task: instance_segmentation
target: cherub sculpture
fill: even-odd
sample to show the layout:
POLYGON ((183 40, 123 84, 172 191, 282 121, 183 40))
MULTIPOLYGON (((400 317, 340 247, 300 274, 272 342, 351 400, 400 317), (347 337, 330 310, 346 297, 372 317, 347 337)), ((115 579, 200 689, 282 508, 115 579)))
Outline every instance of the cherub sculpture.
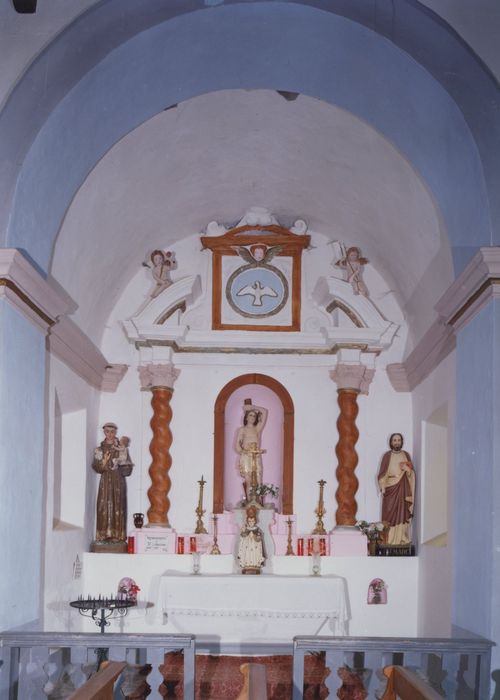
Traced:
POLYGON ((150 295, 152 299, 156 298, 159 294, 171 285, 172 281, 170 276, 171 270, 176 267, 175 253, 172 251, 164 251, 157 249, 152 252, 150 256, 151 265, 149 262, 142 263, 151 269, 152 276, 156 284, 150 295))
POLYGON ((339 267, 343 269, 347 272, 347 281, 351 284, 354 294, 364 296, 368 296, 368 290, 362 279, 363 266, 369 262, 367 258, 361 257, 360 247, 353 246, 348 249, 344 256, 335 263, 339 267))
POLYGON ((234 249, 243 260, 251 265, 258 266, 262 265, 264 266, 270 263, 274 256, 280 253, 284 249, 284 245, 269 246, 262 244, 254 244, 248 248, 243 246, 235 246, 234 249))

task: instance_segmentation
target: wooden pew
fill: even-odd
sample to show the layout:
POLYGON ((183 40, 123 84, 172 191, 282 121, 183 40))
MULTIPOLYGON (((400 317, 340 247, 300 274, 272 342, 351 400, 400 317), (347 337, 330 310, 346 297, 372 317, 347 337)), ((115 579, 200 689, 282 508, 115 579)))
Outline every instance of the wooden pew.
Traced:
POLYGON ((113 700, 113 688, 116 680, 127 664, 124 662, 104 662, 99 671, 88 679, 86 683, 69 696, 67 700, 113 700))
POLYGON ((387 688, 381 700, 397 700, 399 697, 402 700, 442 700, 442 696, 436 692, 433 688, 424 682, 417 674, 402 667, 396 666, 389 666, 384 668, 384 674, 388 679, 387 688))
POLYGON ((236 700, 261 700, 267 697, 266 678, 266 667, 262 664, 250 663, 246 663, 241 665, 240 669, 244 677, 244 684, 241 693, 237 696, 236 700))

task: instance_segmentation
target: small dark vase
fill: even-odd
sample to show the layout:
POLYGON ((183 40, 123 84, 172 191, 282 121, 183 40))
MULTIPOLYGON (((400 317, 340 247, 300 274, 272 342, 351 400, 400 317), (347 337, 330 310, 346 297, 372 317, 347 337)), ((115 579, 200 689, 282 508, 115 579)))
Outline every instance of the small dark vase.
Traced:
POLYGON ((134 525, 136 529, 140 529, 143 527, 144 521, 144 514, 142 513, 135 513, 133 516, 134 525))

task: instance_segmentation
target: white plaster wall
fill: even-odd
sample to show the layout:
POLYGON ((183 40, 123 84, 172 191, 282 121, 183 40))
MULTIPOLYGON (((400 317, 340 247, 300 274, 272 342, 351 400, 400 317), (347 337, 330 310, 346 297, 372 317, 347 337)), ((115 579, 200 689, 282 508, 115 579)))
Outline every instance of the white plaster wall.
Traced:
POLYGON ((0 74, 0 107, 20 75, 51 40, 69 23, 98 0, 51 0, 47 2, 42 0, 38 2, 36 14, 16 14, 11 2, 1 2, 0 7, 0 26, 2 39, 0 43, 0 60, 2 67, 0 74))
MULTIPOLYGON (((47 391, 47 418, 48 430, 46 480, 47 478, 47 494, 45 519, 43 611, 44 629, 54 631, 67 629, 69 622, 76 613, 69 608, 69 601, 75 598, 81 591, 82 581, 74 578, 74 565, 77 555, 82 561, 83 552, 87 551, 94 534, 95 510, 95 476, 90 467, 95 440, 98 402, 98 392, 92 389, 64 364, 50 355, 49 376, 47 391), (72 526, 55 518, 55 510, 54 496, 56 491, 54 481, 57 477, 54 467, 56 446, 55 439, 56 392, 62 415, 85 410, 87 419, 86 430, 85 467, 86 471, 83 492, 62 494, 63 498, 74 498, 73 506, 78 512, 83 506, 85 514, 83 527, 72 526)), ((63 461, 60 469, 72 471, 73 464, 63 461)), ((68 512, 73 505, 66 501, 62 512, 68 512)), ((75 455, 76 462, 81 464, 81 453, 75 455)))
MULTIPOLYGON (((453 511, 452 490, 449 487, 447 496, 448 530, 447 537, 439 538, 419 545, 419 577, 418 596, 419 604, 418 631, 421 636, 441 636, 449 632, 451 621, 452 559, 453 546, 451 520, 453 511)), ((422 421, 427 419, 445 403, 448 408, 448 485, 453 484, 454 475, 455 377, 455 353, 451 353, 430 376, 413 391, 414 431, 414 446, 413 457, 417 474, 417 488, 416 509, 417 517, 422 518, 421 499, 419 489, 423 476, 421 471, 422 437, 422 421)))
MULTIPOLYGON (((349 613, 348 633, 352 636, 390 636, 409 637, 417 635, 417 607, 410 604, 417 598, 418 572, 418 558, 406 559, 378 557, 350 558, 321 557, 321 574, 339 576, 345 580, 349 613), (375 578, 382 578, 386 583, 388 595, 388 605, 367 605, 368 585, 375 578)), ((164 624, 159 597, 159 577, 163 574, 178 572, 188 573, 192 571, 191 555, 117 555, 85 554, 84 559, 84 594, 116 590, 120 578, 127 576, 132 577, 142 589, 138 596, 139 605, 137 609, 132 609, 124 620, 113 622, 110 631, 162 633, 177 631, 172 626, 164 624)), ((272 565, 279 575, 309 576, 311 572, 311 557, 276 557, 272 565)), ((212 573, 229 573, 232 567, 229 557, 203 555, 201 559, 200 594, 203 590, 203 576, 212 573)), ((68 623, 68 631, 91 631, 93 623, 75 616, 68 623)), ((212 637, 221 633, 217 620, 213 620, 212 637)), ((315 582, 313 576, 303 581, 303 585, 310 585, 312 596, 315 582)), ((286 577, 283 581, 283 595, 287 596, 286 577)), ((289 606, 293 609, 295 601, 291 597, 289 606)), ((193 630, 197 622, 193 619, 193 630)))
MULTIPOLYGON (((223 90, 186 100, 173 109, 159 113, 119 140, 94 168, 76 194, 59 232, 50 273, 79 304, 74 321, 99 345, 104 323, 123 291, 124 284, 142 262, 149 248, 180 246, 175 242, 201 230, 212 220, 234 225, 251 205, 267 206, 285 226, 297 219, 304 218, 312 229, 325 235, 306 256, 327 267, 332 259, 331 239, 362 247, 362 252, 383 275, 412 320, 410 343, 417 342, 434 319, 432 307, 453 279, 452 259, 441 217, 426 186, 405 158, 379 133, 349 113, 303 94, 291 103, 272 90, 223 90), (113 264, 101 253, 103 246, 112 253, 113 264), (101 279, 107 279, 106 295, 100 294, 101 279), (67 259, 78 259, 78 266, 68 266, 67 259), (393 245, 404 236, 405 245, 393 245)), ((178 252, 179 273, 187 260, 178 252)))
MULTIPOLYGON (((187 532, 194 530, 198 490, 197 481, 203 472, 206 478, 205 499, 207 514, 211 511, 213 494, 213 445, 214 403, 221 389, 235 377, 250 372, 267 374, 283 384, 291 395, 295 408, 294 481, 294 510, 298 518, 298 531, 309 532, 314 528, 319 479, 326 479, 325 497, 327 510, 325 525, 329 531, 335 523, 337 415, 337 387, 328 375, 337 360, 335 356, 193 353, 173 353, 172 360, 181 373, 176 382, 172 399, 173 416, 171 426, 173 437, 169 519, 175 530, 187 532)), ((124 291, 108 321, 101 349, 109 361, 129 364, 129 370, 115 394, 100 394, 98 420, 94 422, 93 446, 101 440, 100 425, 109 419, 117 422, 120 433, 131 437, 130 452, 136 467, 128 480, 128 528, 132 530, 132 513, 148 509, 147 490, 150 484, 148 470, 151 460, 148 448, 152 435, 149 423, 151 417, 150 392, 140 390, 138 372, 139 352, 126 338, 121 322, 138 308, 151 286, 148 270, 140 267, 124 291)), ((359 396, 358 477, 360 484, 357 496, 359 518, 377 520, 380 516, 380 502, 376 481, 380 457, 386 449, 389 433, 396 431, 404 432, 408 449, 412 451, 413 425, 411 396, 393 391, 385 371, 385 363, 401 361, 408 332, 394 296, 376 270, 369 265, 364 276, 373 298, 386 318, 402 325, 391 349, 377 360, 377 370, 368 396, 359 396)), ((323 572, 342 576, 346 579, 351 609, 350 634, 410 636, 417 633, 418 559, 347 558, 325 558, 322 562, 323 572), (389 606, 367 606, 366 599, 369 582, 376 577, 382 577, 389 585, 389 606)), ((125 556, 84 555, 84 593, 113 592, 121 575, 134 576, 143 589, 143 599, 152 602, 158 575, 170 568, 189 568, 188 557, 125 556)), ((179 264, 173 280, 196 273, 202 277, 203 296, 194 308, 184 315, 193 329, 208 330, 210 326, 209 254, 201 252, 198 236, 192 236, 170 247, 176 251, 179 264)), ((313 319, 312 330, 325 323, 325 315, 309 300, 318 276, 336 274, 330 264, 332 257, 326 238, 313 233, 314 248, 304 259, 303 321, 313 319)), ((139 610, 130 615, 123 627, 128 631, 167 631, 139 610)), ((93 528, 97 475, 89 475, 93 500, 89 506, 93 528)), ((150 349, 150 361, 161 361, 166 355, 166 348, 150 349)), ((69 629, 82 629, 82 621, 74 617, 65 621, 69 629)), ((302 573, 308 573, 310 562, 305 559, 296 563, 302 573)))
MULTIPOLYGON (((294 488, 294 508, 299 520, 299 529, 307 531, 313 528, 318 495, 318 479, 326 479, 325 495, 327 511, 325 525, 330 529, 334 524, 336 482, 335 478, 338 406, 336 385, 328 376, 335 363, 335 356, 266 355, 256 354, 173 354, 173 363, 182 371, 175 385, 171 404, 173 411, 171 426, 173 437, 171 452, 173 463, 169 474, 172 480, 170 518, 172 526, 181 531, 193 528, 198 491, 197 481, 203 472, 208 482, 205 491, 205 506, 210 512, 213 493, 213 408, 218 394, 227 382, 242 374, 257 371, 270 376, 282 383, 290 393, 295 407, 294 488)), ((368 265, 364 276, 372 297, 385 317, 402 325, 392 347, 377 359, 377 370, 368 396, 360 396, 358 422, 360 436, 357 448, 359 459, 357 473, 360 485, 357 497, 359 518, 375 520, 380 518, 380 504, 376 480, 380 457, 386 449, 389 434, 398 430, 405 435, 407 448, 412 450, 412 409, 410 396, 393 391, 384 368, 386 363, 401 361, 407 334, 406 326, 393 294, 373 266, 368 265)), ((101 394, 99 424, 111 420, 118 424, 120 434, 127 434, 132 440, 130 451, 136 466, 128 481, 129 509, 129 528, 132 512, 147 510, 148 469, 151 461, 148 448, 152 435, 149 423, 151 416, 150 393, 140 391, 137 369, 140 353, 126 340, 121 321, 134 313, 151 287, 149 271, 138 266, 138 271, 121 296, 108 321, 101 349, 110 362, 125 362, 131 367, 115 394, 101 394)), ((172 275, 174 281, 192 273, 202 277, 203 297, 184 315, 191 328, 205 330, 210 326, 211 308, 209 252, 201 252, 198 236, 192 236, 170 247, 177 253, 178 268, 172 275)), ((320 275, 339 275, 330 265, 333 255, 325 237, 312 232, 313 250, 304 255, 303 321, 314 319, 316 324, 325 324, 326 316, 312 302, 310 294, 320 275)), ((153 361, 165 356, 165 348, 153 348, 150 355, 153 361)))

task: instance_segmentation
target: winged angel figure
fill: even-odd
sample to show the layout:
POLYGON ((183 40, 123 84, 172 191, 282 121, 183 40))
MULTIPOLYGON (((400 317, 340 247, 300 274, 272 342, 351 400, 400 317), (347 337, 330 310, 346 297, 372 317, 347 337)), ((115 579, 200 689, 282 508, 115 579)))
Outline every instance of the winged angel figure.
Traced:
MULTIPOLYGON (((235 246, 234 249, 242 259, 252 267, 267 267, 271 260, 284 249, 284 245, 278 245, 269 247, 263 244, 254 244, 248 248, 243 246, 235 246)), ((268 285, 264 285, 258 280, 251 284, 249 284, 240 289, 235 295, 239 297, 249 295, 253 297, 252 304, 253 307, 263 307, 262 298, 266 296, 277 298, 279 296, 275 289, 268 285)))
POLYGON ((271 247, 261 244, 255 244, 248 248, 241 246, 235 246, 234 249, 243 260, 248 263, 256 266, 261 265, 267 265, 272 260, 274 256, 280 253, 284 249, 284 245, 271 246, 271 247))

